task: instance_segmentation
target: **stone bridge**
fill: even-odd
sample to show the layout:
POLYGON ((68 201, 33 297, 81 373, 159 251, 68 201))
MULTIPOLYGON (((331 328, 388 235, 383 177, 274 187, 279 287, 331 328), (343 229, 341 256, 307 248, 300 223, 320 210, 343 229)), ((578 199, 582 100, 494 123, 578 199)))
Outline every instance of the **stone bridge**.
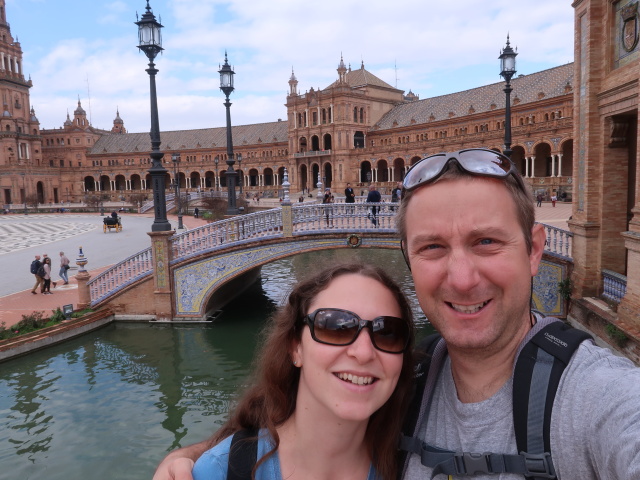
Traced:
MULTIPOLYGON (((358 204, 320 204, 290 205, 220 221, 178 234, 174 232, 151 232, 151 247, 124 260, 98 275, 87 283, 90 300, 86 301, 94 308, 108 305, 114 312, 125 315, 152 315, 158 320, 202 320, 234 292, 257 276, 261 266, 276 260, 301 253, 326 249, 347 248, 377 248, 400 249, 395 226, 396 205, 388 203, 374 204, 358 204), (377 209, 373 224, 372 206, 377 209)), ((534 302, 538 310, 559 316, 566 316, 566 303, 558 293, 558 282, 568 278, 572 265, 571 256, 571 233, 545 224, 547 235, 547 246, 539 274, 534 280, 534 302)))

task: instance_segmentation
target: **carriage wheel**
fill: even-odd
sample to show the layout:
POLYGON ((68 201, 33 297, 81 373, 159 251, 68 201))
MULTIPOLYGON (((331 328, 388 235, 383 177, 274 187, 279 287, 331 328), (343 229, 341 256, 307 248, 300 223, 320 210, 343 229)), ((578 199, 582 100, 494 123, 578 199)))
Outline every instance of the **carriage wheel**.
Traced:
POLYGON ((103 224, 103 233, 106 233, 107 231, 107 225, 105 224, 103 224))

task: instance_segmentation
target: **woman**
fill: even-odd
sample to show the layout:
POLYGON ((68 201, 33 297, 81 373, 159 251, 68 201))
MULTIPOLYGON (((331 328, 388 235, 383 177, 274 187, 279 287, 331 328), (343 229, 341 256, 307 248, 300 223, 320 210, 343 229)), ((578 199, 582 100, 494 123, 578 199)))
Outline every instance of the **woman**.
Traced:
MULTIPOLYGON (((43 267, 45 272, 43 288, 42 294, 52 294, 50 290, 51 280, 51 260, 48 256, 44 258, 44 262, 43 267)), ((53 282, 54 288, 56 287, 56 282, 53 282)))
POLYGON ((269 325, 266 340, 257 357, 255 380, 232 413, 230 418, 211 439, 213 448, 200 457, 193 470, 194 480, 226 479, 232 435, 237 431, 259 430, 256 465, 251 477, 260 480, 332 478, 363 480, 395 478, 397 442, 412 383, 412 353, 414 331, 410 306, 399 288, 380 268, 359 264, 349 264, 331 267, 298 284, 291 293, 287 304, 279 310, 269 325))
MULTIPOLYGON (((329 207, 324 207, 325 223, 327 227, 333 226, 332 218, 332 207, 328 206, 329 207)), ((334 203, 334 197, 331 192, 330 188, 326 188, 322 203, 322 204, 329 205, 334 203)))

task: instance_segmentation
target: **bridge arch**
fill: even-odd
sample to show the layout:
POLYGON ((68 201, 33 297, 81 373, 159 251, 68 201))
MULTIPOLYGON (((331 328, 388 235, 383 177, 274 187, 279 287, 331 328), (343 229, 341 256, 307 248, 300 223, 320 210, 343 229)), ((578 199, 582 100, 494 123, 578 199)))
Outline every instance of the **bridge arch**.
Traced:
MULTIPOLYGON (((314 251, 343 248, 353 248, 349 245, 347 235, 337 232, 333 235, 323 234, 304 238, 294 237, 265 240, 253 246, 237 245, 225 251, 217 251, 206 257, 186 262, 173 268, 173 286, 175 294, 176 310, 175 315, 177 319, 205 318, 210 298, 224 285, 266 264, 291 256, 314 251)), ((369 234, 359 236, 361 243, 359 248, 399 249, 399 241, 394 231, 389 233, 369 234)))

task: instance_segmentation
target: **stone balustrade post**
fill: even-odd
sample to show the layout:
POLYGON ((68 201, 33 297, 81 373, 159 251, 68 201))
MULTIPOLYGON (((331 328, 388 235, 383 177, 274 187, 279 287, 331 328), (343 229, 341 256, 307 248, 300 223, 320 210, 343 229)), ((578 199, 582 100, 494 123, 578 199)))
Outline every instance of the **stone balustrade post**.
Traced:
POLYGON ((172 258, 172 252, 170 239, 176 233, 174 231, 147 232, 151 238, 151 242, 153 265, 154 286, 153 297, 153 310, 156 316, 156 321, 169 321, 173 319, 174 315, 174 311, 172 299, 172 281, 170 267, 170 262, 172 258))

